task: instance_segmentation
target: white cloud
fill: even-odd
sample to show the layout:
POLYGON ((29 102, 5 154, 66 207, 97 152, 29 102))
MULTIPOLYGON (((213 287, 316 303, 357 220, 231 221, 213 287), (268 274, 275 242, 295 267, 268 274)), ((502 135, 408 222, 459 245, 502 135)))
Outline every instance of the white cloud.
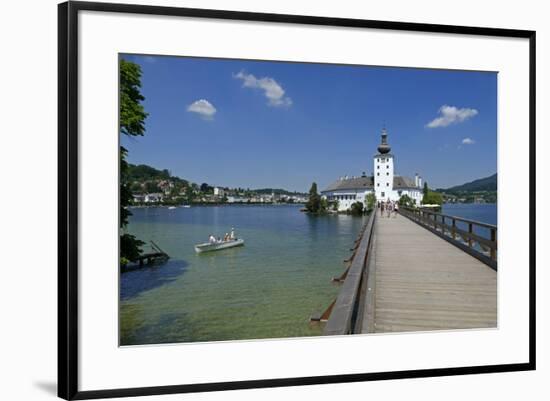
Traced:
POLYGON ((475 144, 476 143, 475 140, 472 139, 468 137, 462 140, 462 144, 469 145, 475 144))
POLYGON ((214 116, 217 111, 215 107, 208 101, 204 99, 201 99, 194 102, 187 107, 187 111, 198 114, 202 118, 206 120, 212 120, 214 116))
POLYGON ((477 109, 467 108, 458 108, 453 106, 443 105, 439 110, 440 116, 429 122, 426 126, 430 128, 446 127, 452 124, 463 122, 477 115, 478 113, 477 109))
POLYGON ((279 107, 281 106, 288 107, 292 105, 292 99, 287 96, 285 98, 285 91, 279 83, 274 79, 269 77, 257 78, 251 74, 247 74, 242 71, 234 75, 234 78, 241 79, 243 82, 243 87, 259 89, 263 90, 270 106, 279 107))

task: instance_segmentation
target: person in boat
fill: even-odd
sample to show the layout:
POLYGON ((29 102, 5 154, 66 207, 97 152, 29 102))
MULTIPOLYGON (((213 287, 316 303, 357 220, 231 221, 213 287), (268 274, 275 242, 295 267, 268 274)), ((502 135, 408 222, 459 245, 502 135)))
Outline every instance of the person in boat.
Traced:
POLYGON ((236 239, 235 234, 234 228, 232 226, 230 233, 230 240, 234 240, 236 239))
POLYGON ((212 244, 216 242, 216 238, 211 234, 210 233, 209 239, 209 243, 212 244))
POLYGON ((217 243, 221 243, 222 241, 220 237, 217 238, 217 243))
POLYGON ((227 233, 225 233, 223 241, 225 242, 229 240, 229 234, 227 233))

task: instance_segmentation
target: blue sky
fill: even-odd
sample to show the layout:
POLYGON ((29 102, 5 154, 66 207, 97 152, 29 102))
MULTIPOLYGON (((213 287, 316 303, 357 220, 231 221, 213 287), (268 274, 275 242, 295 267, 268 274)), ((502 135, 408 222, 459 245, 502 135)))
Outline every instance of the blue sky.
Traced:
POLYGON ((413 177, 417 172, 434 188, 456 185, 495 173, 497 166, 497 73, 479 72, 253 61, 175 57, 124 55, 125 59, 138 63, 142 68, 142 93, 145 97, 144 106, 149 115, 146 121, 146 135, 131 139, 122 135, 121 143, 129 149, 129 162, 137 164, 148 164, 194 182, 221 186, 258 188, 271 187, 306 192, 314 180, 321 189, 342 175, 372 174, 373 160, 382 127, 386 126, 395 161, 396 174, 413 177))

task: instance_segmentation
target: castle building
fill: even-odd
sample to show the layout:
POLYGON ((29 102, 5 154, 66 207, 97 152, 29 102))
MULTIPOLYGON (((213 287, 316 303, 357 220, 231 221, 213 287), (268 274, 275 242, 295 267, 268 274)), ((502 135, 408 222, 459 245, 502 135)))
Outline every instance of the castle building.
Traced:
POLYGON ((422 178, 416 173, 414 179, 394 174, 394 155, 390 153, 391 149, 387 140, 387 131, 383 129, 381 135, 381 142, 377 149, 378 153, 374 155, 373 160, 374 164, 373 169, 373 174, 369 176, 365 173, 358 177, 350 177, 346 176, 338 179, 321 192, 322 196, 329 201, 338 201, 338 211, 345 211, 351 208, 351 205, 356 202, 361 202, 366 206, 366 196, 371 193, 374 193, 377 201, 397 201, 404 195, 408 195, 417 205, 421 204, 423 194, 422 187, 422 178))

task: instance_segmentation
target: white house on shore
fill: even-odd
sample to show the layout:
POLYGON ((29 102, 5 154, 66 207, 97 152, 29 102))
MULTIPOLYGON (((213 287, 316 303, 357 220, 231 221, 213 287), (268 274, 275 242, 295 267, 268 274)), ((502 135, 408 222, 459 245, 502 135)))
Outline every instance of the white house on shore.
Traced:
POLYGON ((133 197, 133 202, 136 203, 158 203, 162 201, 163 199, 163 194, 161 193, 148 193, 146 194, 136 194, 132 195, 133 197))
POLYGON ((376 197, 376 201, 398 201, 402 195, 408 195, 417 205, 421 204, 423 194, 422 187, 422 178, 416 173, 414 179, 394 174, 394 155, 390 153, 391 149, 387 141, 387 132, 383 128, 381 136, 381 142, 378 148, 378 153, 374 155, 373 162, 374 160, 373 174, 369 176, 365 173, 358 177, 342 177, 325 188, 320 194, 329 201, 338 201, 338 211, 345 211, 350 209, 351 205, 357 201, 362 202, 366 207, 366 196, 370 193, 374 193, 376 197))

